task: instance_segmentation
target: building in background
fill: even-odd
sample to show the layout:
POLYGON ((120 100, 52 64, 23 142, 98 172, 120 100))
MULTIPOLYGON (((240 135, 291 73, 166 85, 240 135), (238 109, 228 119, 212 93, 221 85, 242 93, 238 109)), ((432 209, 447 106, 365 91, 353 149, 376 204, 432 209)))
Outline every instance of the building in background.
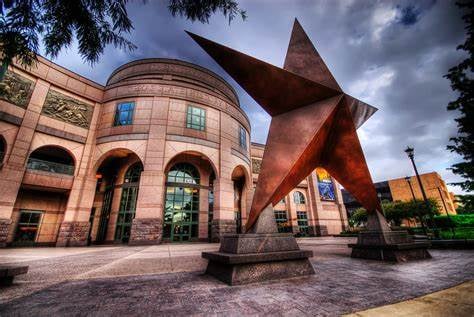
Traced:
MULTIPOLYGON (((379 197, 383 201, 409 201, 414 199, 423 200, 421 189, 416 176, 400 178, 374 183, 379 197)), ((441 214, 456 214, 456 206, 453 192, 448 192, 448 189, 444 181, 438 173, 434 172, 431 172, 420 175, 421 180, 427 197, 434 199, 438 202, 441 214)), ((342 194, 347 211, 350 213, 361 206, 348 192, 342 189, 342 194)))
MULTIPOLYGON (((218 241, 221 234, 241 232, 247 218, 265 145, 250 143, 250 123, 233 88, 223 79, 209 70, 187 62, 168 59, 146 59, 127 63, 114 71, 103 86, 40 57, 37 66, 25 69, 17 65, 11 65, 0 87, 0 245, 30 244, 35 245, 78 246, 96 243, 154 244, 163 242, 218 241)), ((339 186, 323 171, 315 171, 274 208, 281 230, 303 235, 338 234, 348 224, 339 186)))
MULTIPOLYGON (((310 235, 328 235, 338 234, 348 226, 347 215, 343 202, 342 195, 339 184, 322 168, 317 168, 302 182, 274 207, 275 216, 280 232, 292 232, 301 236, 310 235)), ((256 184, 263 156, 265 145, 257 143, 252 143, 251 153, 253 182, 256 184)))

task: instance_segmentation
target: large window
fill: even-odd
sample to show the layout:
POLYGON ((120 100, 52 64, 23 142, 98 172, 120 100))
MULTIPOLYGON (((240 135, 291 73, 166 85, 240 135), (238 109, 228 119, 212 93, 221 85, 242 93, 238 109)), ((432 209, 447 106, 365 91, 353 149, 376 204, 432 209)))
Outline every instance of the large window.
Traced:
POLYGON ((27 169, 32 170, 37 170, 52 173, 57 173, 62 174, 73 175, 75 170, 74 165, 74 161, 71 155, 65 150, 61 148, 54 146, 43 146, 33 151, 30 155, 28 159, 27 165, 27 169))
POLYGON ((242 149, 247 149, 247 140, 246 131, 241 125, 239 128, 239 141, 240 147, 244 148, 242 149))
POLYGON ((325 169, 321 168, 316 168, 316 171, 318 183, 318 188, 320 196, 322 200, 335 200, 335 193, 333 184, 331 178, 329 174, 325 169))
POLYGON ((142 165, 141 163, 137 163, 128 168, 124 178, 124 182, 122 186, 122 191, 116 227, 115 236, 116 241, 128 242, 130 237, 132 222, 135 216, 137 196, 138 196, 139 183, 140 175, 143 169, 142 165))
POLYGON ((206 120, 206 110, 204 109, 192 106, 188 106, 187 111, 186 127, 189 128, 198 130, 203 131, 205 130, 206 120))
POLYGON ((299 231, 299 235, 302 236, 308 236, 309 234, 308 220, 307 213, 306 211, 297 211, 297 220, 299 231))
POLYGON ((274 214, 278 229, 278 232, 283 233, 287 233, 292 232, 292 228, 290 222, 289 222, 286 210, 276 210, 275 209, 274 214))
POLYGON ((304 195, 300 191, 295 191, 297 192, 294 192, 293 196, 294 200, 294 203, 299 204, 305 204, 305 199, 304 195))
POLYGON ((125 103, 121 103, 117 104, 116 109, 114 122, 114 126, 118 126, 129 125, 133 123, 133 118, 135 103, 133 102, 123 102, 125 103))
POLYGON ((163 237, 172 241, 188 241, 198 237, 199 213, 199 189, 200 179, 198 171, 193 165, 186 163, 178 163, 172 167, 168 173, 167 181, 164 222, 163 237))
POLYGON ((18 223, 16 232, 15 237, 15 242, 20 243, 24 243, 26 244, 35 242, 37 234, 41 219, 42 213, 41 211, 21 210, 20 213, 20 218, 18 223))

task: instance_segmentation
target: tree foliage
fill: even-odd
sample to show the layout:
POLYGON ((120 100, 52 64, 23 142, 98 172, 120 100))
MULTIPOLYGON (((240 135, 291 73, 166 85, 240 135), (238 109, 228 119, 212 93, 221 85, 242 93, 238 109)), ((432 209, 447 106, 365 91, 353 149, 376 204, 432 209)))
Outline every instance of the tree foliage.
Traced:
MULTIPOLYGON (((456 119, 458 130, 458 135, 449 139, 453 142, 446 147, 451 151, 457 153, 463 158, 462 162, 457 163, 452 166, 452 172, 466 179, 464 181, 452 184, 460 186, 464 190, 470 192, 474 190, 474 81, 473 77, 474 67, 474 40, 473 36, 474 28, 474 0, 457 2, 457 4, 465 13, 462 17, 466 24, 465 28, 467 33, 466 41, 457 47, 458 50, 464 50, 467 54, 467 58, 458 65, 451 68, 445 77, 450 80, 452 89, 459 93, 459 97, 455 100, 449 103, 447 109, 450 111, 458 111, 460 115, 456 119)), ((474 195, 469 195, 465 197, 465 205, 474 206, 474 195)))
MULTIPOLYGON (((386 202, 382 204, 385 216, 388 221, 395 226, 400 226, 404 219, 424 219, 430 216, 438 215, 440 209, 436 200, 430 198, 428 200, 428 204, 421 200, 386 202)), ((360 226, 365 224, 367 220, 367 211, 363 208, 358 208, 351 216, 349 219, 351 226, 360 226)))
MULTIPOLYGON (((136 46, 124 36, 134 28, 132 22, 128 16, 126 5, 131 0, 0 0, 0 44, 2 71, 16 58, 23 66, 29 66, 35 63, 41 37, 42 38, 46 54, 52 57, 56 57, 62 48, 70 46, 76 38, 78 46, 79 53, 84 60, 92 64, 98 61, 106 46, 111 44, 119 48, 133 50, 136 46)), ((168 8, 173 16, 178 15, 194 21, 207 23, 211 15, 220 11, 230 21, 238 15, 245 19, 246 15, 245 11, 241 10, 235 0, 169 0, 168 8)), ((0 79, 4 76, 0 75, 0 79)))
POLYGON ((458 205, 457 209, 456 207, 456 212, 459 214, 474 214, 474 195, 470 194, 472 195, 456 195, 456 202, 458 205))

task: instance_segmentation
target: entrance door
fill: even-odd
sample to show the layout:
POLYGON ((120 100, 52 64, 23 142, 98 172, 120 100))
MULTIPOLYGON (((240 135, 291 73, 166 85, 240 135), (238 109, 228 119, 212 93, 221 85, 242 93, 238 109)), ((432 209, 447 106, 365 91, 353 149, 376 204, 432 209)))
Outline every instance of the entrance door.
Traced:
POLYGON ((198 234, 199 193, 199 189, 195 188, 188 188, 169 186, 167 188, 166 204, 164 236, 166 237, 169 231, 169 235, 170 241, 177 242, 189 241, 193 238, 197 238, 198 234))
POLYGON ((111 185, 106 187, 106 189, 104 193, 104 198, 100 216, 100 219, 96 242, 103 242, 106 238, 107 229, 108 225, 108 221, 110 216, 111 206, 113 195, 114 187, 115 186, 111 185))
POLYGON ((199 197, 200 179, 198 171, 193 165, 186 163, 176 163, 170 170, 167 175, 164 222, 163 233, 163 238, 175 242, 189 241, 198 238, 199 214, 199 197))

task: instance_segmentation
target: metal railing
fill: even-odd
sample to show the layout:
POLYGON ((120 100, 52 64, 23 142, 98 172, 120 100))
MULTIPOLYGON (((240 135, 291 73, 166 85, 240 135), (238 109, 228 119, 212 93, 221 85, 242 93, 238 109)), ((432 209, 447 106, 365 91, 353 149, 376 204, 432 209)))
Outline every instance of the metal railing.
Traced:
POLYGON ((42 160, 34 158, 29 158, 27 165, 27 169, 34 170, 43 171, 53 173, 72 175, 74 174, 74 166, 55 162, 47 161, 42 160))

